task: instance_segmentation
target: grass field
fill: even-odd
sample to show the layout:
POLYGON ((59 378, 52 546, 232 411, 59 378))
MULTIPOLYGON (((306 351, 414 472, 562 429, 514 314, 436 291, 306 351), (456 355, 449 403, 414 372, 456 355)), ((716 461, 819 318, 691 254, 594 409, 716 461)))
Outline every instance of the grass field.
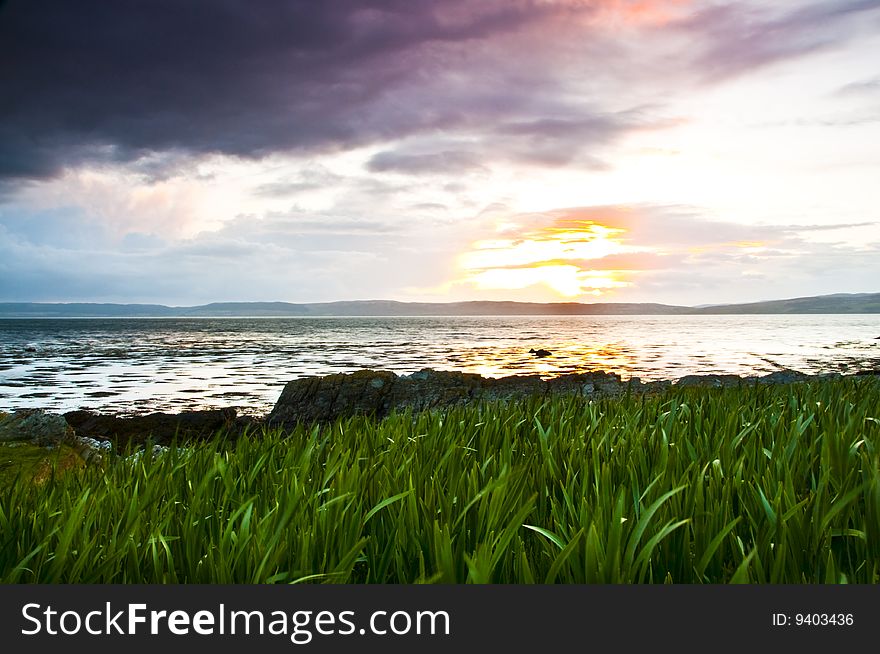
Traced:
POLYGON ((654 398, 632 397, 594 402, 573 398, 467 407, 441 414, 397 415, 378 422, 363 417, 285 434, 270 431, 228 442, 221 437, 189 448, 59 474, 39 485, 19 480, 0 489, 0 580, 7 582, 227 582, 660 583, 875 583, 880 581, 880 379, 851 378, 833 382, 726 389, 676 389, 654 398))

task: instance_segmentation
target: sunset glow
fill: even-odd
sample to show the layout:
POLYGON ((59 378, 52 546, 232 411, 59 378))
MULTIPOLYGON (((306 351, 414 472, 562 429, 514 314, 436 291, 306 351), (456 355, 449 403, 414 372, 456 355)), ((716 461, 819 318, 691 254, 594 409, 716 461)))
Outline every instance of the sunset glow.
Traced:
MULTIPOLYGON (((586 294, 597 296, 616 288, 626 287, 631 283, 625 278, 628 270, 600 269, 601 260, 615 255, 639 252, 646 249, 628 246, 624 243, 625 230, 596 223, 592 221, 564 219, 546 227, 503 238, 475 242, 469 251, 460 257, 459 265, 465 272, 464 281, 481 290, 521 289, 542 285, 567 298, 574 298, 586 294)), ((509 224, 502 227, 502 231, 513 231, 509 224)))

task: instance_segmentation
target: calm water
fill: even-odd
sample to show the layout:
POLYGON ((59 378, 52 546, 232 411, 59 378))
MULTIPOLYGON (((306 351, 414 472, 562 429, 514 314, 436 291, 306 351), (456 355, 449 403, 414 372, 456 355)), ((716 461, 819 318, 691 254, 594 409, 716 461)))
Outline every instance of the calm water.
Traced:
POLYGON ((83 408, 126 413, 233 406, 246 413, 263 414, 272 407, 286 381, 303 376, 378 367, 406 374, 426 367, 473 372, 488 376, 533 373, 549 376, 597 368, 647 380, 676 378, 689 373, 764 374, 787 366, 807 372, 851 371, 880 365, 880 314, 866 315, 774 316, 645 316, 373 318, 0 320, 0 409, 40 407, 58 411, 83 408), (551 349, 553 356, 536 360, 527 353, 530 347, 551 349))

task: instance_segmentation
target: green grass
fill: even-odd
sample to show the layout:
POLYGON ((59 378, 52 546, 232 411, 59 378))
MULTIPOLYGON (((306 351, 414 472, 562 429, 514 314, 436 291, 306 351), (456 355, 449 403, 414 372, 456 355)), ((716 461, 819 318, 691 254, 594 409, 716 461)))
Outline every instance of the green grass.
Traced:
POLYGON ((866 378, 818 383, 731 389, 679 389, 654 398, 632 397, 594 402, 573 398, 467 407, 442 414, 396 415, 380 422, 359 418, 285 434, 270 431, 226 443, 221 437, 198 446, 52 478, 41 486, 19 482, 0 491, 0 580, 7 582, 274 582, 627 583, 876 583, 880 578, 880 479, 877 448, 880 437, 880 379, 866 378))

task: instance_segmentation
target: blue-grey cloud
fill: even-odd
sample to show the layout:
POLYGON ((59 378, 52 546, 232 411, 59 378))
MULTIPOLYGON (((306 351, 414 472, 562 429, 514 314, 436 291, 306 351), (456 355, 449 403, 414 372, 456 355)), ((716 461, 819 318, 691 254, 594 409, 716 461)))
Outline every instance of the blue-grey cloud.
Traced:
POLYGON ((375 220, 356 221, 339 217, 289 213, 260 217, 243 216, 224 225, 222 229, 183 240, 167 240, 151 236, 128 236, 121 245, 108 233, 94 232, 91 242, 76 241, 47 243, 37 235, 11 231, 0 224, 0 297, 4 301, 66 301, 151 302, 189 304, 214 301, 259 300, 316 301, 335 299, 376 299, 399 293, 403 273, 407 284, 424 285, 439 283, 437 251, 442 249, 442 239, 436 231, 432 242, 416 247, 404 240, 394 227, 375 220))
POLYGON ((413 175, 436 174, 462 174, 487 170, 480 162, 480 158, 473 152, 458 150, 444 150, 439 152, 421 153, 410 153, 399 151, 382 151, 371 157, 367 164, 368 171, 377 172, 400 172, 413 175))

